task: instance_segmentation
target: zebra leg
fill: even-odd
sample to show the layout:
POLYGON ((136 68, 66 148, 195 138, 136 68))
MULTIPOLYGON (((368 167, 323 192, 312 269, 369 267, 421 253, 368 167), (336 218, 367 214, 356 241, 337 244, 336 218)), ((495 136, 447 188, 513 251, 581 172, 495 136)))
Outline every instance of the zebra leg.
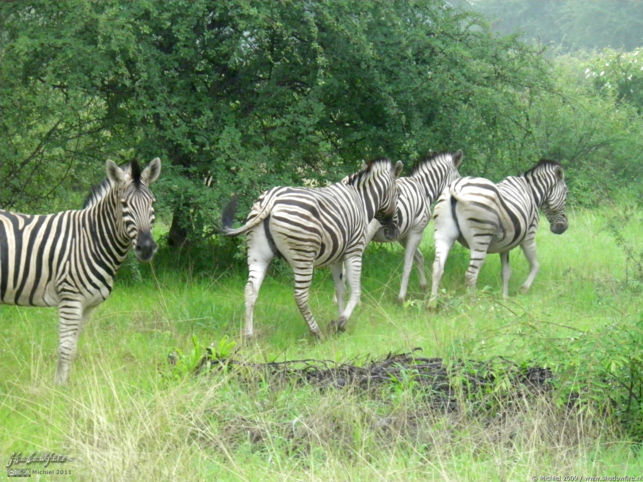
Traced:
POLYGON ((345 308, 340 314, 339 318, 330 324, 338 331, 345 331, 346 325, 355 307, 359 304, 361 295, 361 277, 362 257, 359 255, 346 258, 344 263, 346 270, 346 276, 350 289, 350 296, 347 304, 345 308))
POLYGON ((344 282, 344 274, 343 276, 344 267, 343 262, 339 262, 331 265, 331 270, 335 288, 335 292, 334 299, 338 306, 338 313, 341 314, 344 308, 346 289, 344 282))
POLYGON ((469 264, 465 276, 465 283, 470 292, 475 292, 478 275, 486 257, 487 251, 487 246, 481 247, 472 247, 470 249, 470 257, 469 264))
MULTIPOLYGON (((365 240, 365 246, 367 246, 379 232, 382 227, 381 223, 374 218, 369 224, 366 231, 365 240)), ((382 235, 377 237, 376 241, 385 242, 388 240, 382 235)), ((337 291, 333 297, 333 302, 338 304, 337 291)), ((346 271, 345 268, 342 272, 342 279, 345 281, 346 271)), ((343 308, 339 308, 339 312, 343 311, 343 308)), ((344 290, 345 293, 345 287, 344 290)))
POLYGON ((437 226, 434 234, 435 240, 435 255, 432 270, 432 280, 431 293, 429 302, 430 304, 437 300, 439 285, 444 272, 444 267, 450 251, 454 243, 458 236, 458 231, 457 226, 454 225, 450 226, 445 226, 445 229, 439 231, 437 226))
POLYGON ((417 268, 419 279, 420 287, 425 294, 427 290, 427 279, 425 273, 424 267, 425 263, 424 257, 419 248, 419 247, 415 250, 414 259, 417 268))
MULTIPOLYGON (((378 220, 372 219, 367 227, 365 238, 365 246, 367 246, 372 240, 382 227, 382 224, 378 220)), ((386 239, 382 234, 380 241, 385 241, 386 239)))
POLYGON ((252 337, 254 333, 253 328, 253 317, 254 309, 261 285, 265 277, 269 263, 262 260, 255 260, 249 267, 249 277, 245 289, 245 318, 244 337, 252 337))
POLYGON ((341 290, 345 297, 346 288, 344 280, 345 278, 345 271, 343 265, 344 264, 340 264, 340 270, 337 276, 333 270, 333 267, 331 267, 331 271, 333 275, 333 279, 335 284, 335 290, 333 294, 332 302, 338 305, 338 309, 341 313, 344 305, 344 298, 341 299, 341 308, 340 303, 338 296, 338 290, 342 289, 341 290), (342 287, 340 288, 337 283, 341 283, 342 287))
POLYGON ((527 278, 523 284, 520 288, 522 292, 527 292, 531 286, 539 270, 539 263, 537 259, 536 252, 536 247, 535 240, 531 239, 527 240, 521 244, 521 248, 530 266, 530 271, 527 278))
POLYGON ((54 379, 54 383, 59 384, 66 384, 68 380, 72 362, 76 356, 78 339, 83 322, 83 308, 80 302, 72 300, 63 300, 59 305, 59 334, 58 363, 56 373, 54 379))
POLYGON ((403 302, 406 296, 410 274, 413 264, 415 253, 422 239, 422 233, 410 232, 407 237, 405 248, 404 263, 401 284, 397 300, 399 302, 403 302))
POLYGON ((245 289, 245 324, 243 336, 248 338, 253 336, 254 332, 253 327, 253 317, 254 309, 261 285, 265 277, 270 262, 274 256, 274 254, 267 240, 264 230, 261 228, 250 233, 248 239, 248 267, 249 271, 248 280, 245 289))
POLYGON ((508 297, 508 292, 509 280, 511 276, 511 267, 509 261, 509 251, 505 251, 507 252, 500 253, 501 265, 502 292, 503 299, 508 297))
POLYGON ((295 300, 302 315, 307 323, 312 334, 317 338, 321 338, 322 335, 318 325, 315 320, 309 305, 309 291, 312 280, 313 272, 313 268, 312 263, 304 266, 300 266, 296 268, 293 265, 294 277, 294 285, 295 283, 294 294, 295 300))

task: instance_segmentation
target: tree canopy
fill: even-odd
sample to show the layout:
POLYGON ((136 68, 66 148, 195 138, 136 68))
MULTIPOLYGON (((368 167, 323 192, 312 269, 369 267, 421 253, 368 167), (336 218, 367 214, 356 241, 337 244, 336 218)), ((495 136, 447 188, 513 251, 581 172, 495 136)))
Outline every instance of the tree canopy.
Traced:
POLYGON ((164 172, 156 188, 161 210, 171 222, 170 240, 176 243, 212 234, 222 204, 235 192, 249 204, 262 190, 280 184, 322 183, 335 180, 356 169, 360 161, 381 155, 404 160, 408 166, 431 151, 464 149, 463 172, 499 178, 522 171, 542 156, 574 162, 579 169, 593 160, 585 154, 600 155, 615 134, 624 144, 630 111, 615 113, 609 125, 592 134, 578 134, 590 128, 592 115, 613 100, 577 102, 570 97, 580 95, 552 76, 552 65, 534 48, 512 36, 497 37, 482 17, 439 0, 381 1, 373 0, 263 1, 251 0, 137 0, 3 2, 0 12, 0 207, 21 209, 68 208, 88 185, 99 180, 106 157, 121 161, 162 157, 164 172))

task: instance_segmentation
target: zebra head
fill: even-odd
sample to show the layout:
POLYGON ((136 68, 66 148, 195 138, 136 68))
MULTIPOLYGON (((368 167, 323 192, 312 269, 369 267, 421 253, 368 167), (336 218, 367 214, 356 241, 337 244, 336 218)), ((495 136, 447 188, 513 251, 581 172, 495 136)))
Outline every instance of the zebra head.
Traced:
POLYGON ((122 169, 109 159, 106 165, 107 176, 113 186, 122 210, 122 227, 133 247, 136 257, 141 261, 150 261, 158 248, 151 233, 155 218, 153 204, 156 200, 148 186, 159 177, 161 166, 160 158, 155 158, 143 171, 135 160, 126 168, 122 169))
POLYGON ((399 229, 397 221, 397 185, 396 180, 400 176, 403 166, 402 161, 397 161, 394 166, 389 159, 384 159, 370 162, 362 172, 366 174, 365 180, 365 184, 370 186, 366 188, 366 195, 367 205, 371 204, 371 209, 373 213, 373 217, 382 225, 384 236, 389 240, 394 240, 398 238, 399 234, 399 229))
POLYGON ((557 161, 553 161, 542 159, 537 166, 528 172, 532 178, 532 184, 537 191, 541 191, 543 196, 541 200, 541 208, 547 219, 550 225, 550 230, 555 234, 561 234, 567 230, 568 226, 568 222, 566 214, 566 201, 568 190, 564 180, 564 174, 562 166, 557 161))

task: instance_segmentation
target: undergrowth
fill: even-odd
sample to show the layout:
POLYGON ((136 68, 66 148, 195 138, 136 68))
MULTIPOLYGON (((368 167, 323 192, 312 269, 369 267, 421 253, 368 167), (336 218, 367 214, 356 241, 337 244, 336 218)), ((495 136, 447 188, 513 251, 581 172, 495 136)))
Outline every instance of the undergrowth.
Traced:
MULTIPOLYGON (((362 304, 351 317, 346 333, 314 342, 293 301, 292 277, 286 265, 276 263, 263 285, 256 308, 257 339, 242 340, 244 269, 236 262, 207 265, 207 251, 197 264, 185 259, 171 267, 172 254, 165 252, 151 265, 126 264, 109 299, 97 309, 82 335, 69 387, 52 386, 57 344, 56 312, 52 309, 0 306, 0 460, 7 464, 14 453, 54 452, 74 459, 64 466, 76 480, 505 480, 522 480, 546 474, 629 475, 641 473, 641 348, 643 344, 640 292, 640 213, 610 210, 570 212, 570 230, 556 238, 542 225, 537 242, 541 269, 529 294, 516 293, 529 268, 520 256, 514 256, 509 300, 500 298, 499 260, 490 256, 480 274, 478 295, 465 294, 464 279, 469 252, 455 247, 447 264, 439 310, 426 311, 426 298, 412 273, 407 304, 395 304, 402 262, 399 246, 368 247, 364 263, 362 304), (258 367, 294 360, 322 360, 330 367, 347 363, 362 369, 391 353, 408 353, 421 346, 415 356, 442 360, 450 388, 450 403, 436 404, 443 393, 428 384, 412 369, 392 371, 386 383, 366 391, 356 384, 325 388, 304 379, 275 381, 258 367), (547 391, 513 390, 517 376, 532 368, 550 372, 547 391), (240 362, 239 369, 216 369, 222 359, 240 362), (212 359, 209 367, 200 365, 207 354, 212 359)), ((329 271, 317 270, 311 291, 311 308, 322 326, 336 316, 329 271)), ((428 275, 433 252, 430 229, 422 246, 428 275)), ((235 245, 222 258, 244 251, 235 245)))

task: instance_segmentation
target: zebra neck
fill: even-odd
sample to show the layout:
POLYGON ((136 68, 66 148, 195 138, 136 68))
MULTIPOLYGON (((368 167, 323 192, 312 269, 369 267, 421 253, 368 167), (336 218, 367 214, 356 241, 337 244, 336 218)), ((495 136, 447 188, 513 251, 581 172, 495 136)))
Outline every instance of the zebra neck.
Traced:
POLYGON ((370 222, 375 216, 377 212, 377 208, 381 203, 380 198, 376 199, 372 196, 378 194, 375 192, 371 192, 368 184, 364 184, 356 187, 363 204, 366 214, 367 222, 370 222))
POLYGON ((359 198, 360 199, 365 210, 368 222, 369 222, 374 218, 377 211, 376 207, 380 205, 381 199, 373 199, 374 195, 379 197, 377 193, 377 189, 373 189, 372 183, 367 179, 365 180, 360 177, 364 173, 359 173, 346 178, 348 179, 337 184, 340 185, 345 182, 347 185, 352 187, 356 191, 359 198))
POLYGON ((92 257, 95 262, 102 264, 106 270, 111 271, 113 276, 126 257, 131 243, 124 227, 117 194, 113 192, 104 197, 96 204, 86 210, 86 225, 89 233, 86 254, 92 257))
POLYGON ((429 165, 422 165, 411 177, 417 181, 418 181, 424 194, 430 203, 434 202, 444 187, 445 176, 440 176, 437 169, 429 170, 429 165), (434 192, 434 184, 436 188, 434 192))
POLYGON ((523 176, 531 192, 532 197, 536 206, 540 208, 545 198, 547 193, 551 187, 548 182, 549 180, 541 176, 527 175, 529 176, 523 176))

